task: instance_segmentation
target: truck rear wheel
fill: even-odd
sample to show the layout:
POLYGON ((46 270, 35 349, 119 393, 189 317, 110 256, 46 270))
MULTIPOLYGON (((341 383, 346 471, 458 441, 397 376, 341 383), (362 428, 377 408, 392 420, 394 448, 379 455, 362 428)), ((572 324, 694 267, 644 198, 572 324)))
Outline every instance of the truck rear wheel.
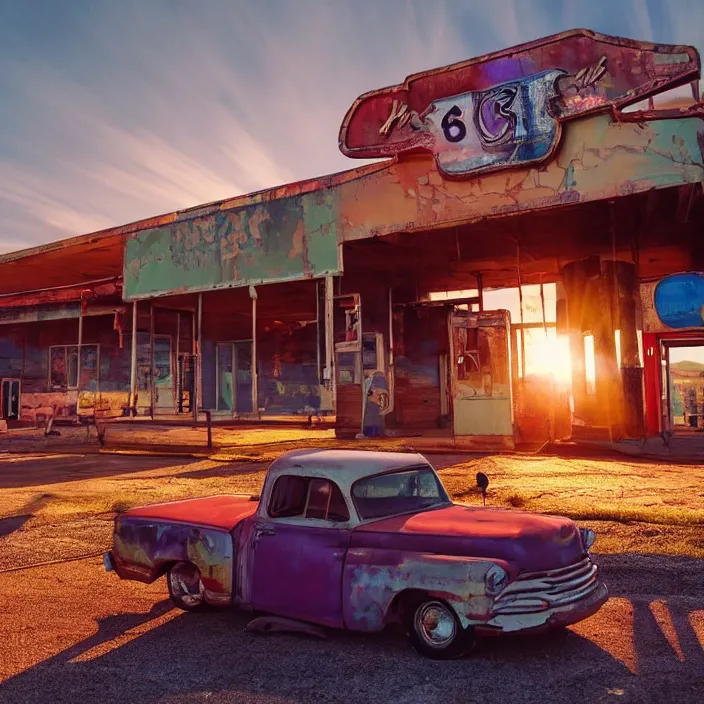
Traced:
POLYGON ((171 566, 167 574, 167 582, 170 598, 176 607, 185 611, 191 611, 205 605, 203 586, 198 568, 190 562, 178 562, 171 566))
POLYGON ((408 623, 409 637, 412 645, 421 654, 432 659, 448 659, 460 657, 468 652, 474 644, 474 635, 472 630, 463 628, 454 610, 450 605, 441 600, 428 597, 415 603, 408 613, 408 623))

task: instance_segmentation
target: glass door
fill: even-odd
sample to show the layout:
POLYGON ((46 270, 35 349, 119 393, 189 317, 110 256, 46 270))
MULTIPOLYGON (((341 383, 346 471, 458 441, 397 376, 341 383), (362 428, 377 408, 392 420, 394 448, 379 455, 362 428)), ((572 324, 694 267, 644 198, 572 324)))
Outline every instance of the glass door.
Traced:
POLYGON ((251 413, 253 408, 252 397, 252 341, 238 341, 236 342, 220 342, 216 344, 216 410, 234 413, 251 413))
POLYGON ((704 340, 694 340, 685 344, 669 343, 665 345, 667 360, 666 371, 667 377, 669 427, 674 432, 681 434, 704 432, 704 340))
POLYGON ((478 313, 456 311, 450 315, 450 330, 453 360, 451 377, 453 408, 453 427, 456 436, 501 436, 513 439, 513 410, 511 392, 509 337, 510 322, 508 311, 497 311, 478 313))

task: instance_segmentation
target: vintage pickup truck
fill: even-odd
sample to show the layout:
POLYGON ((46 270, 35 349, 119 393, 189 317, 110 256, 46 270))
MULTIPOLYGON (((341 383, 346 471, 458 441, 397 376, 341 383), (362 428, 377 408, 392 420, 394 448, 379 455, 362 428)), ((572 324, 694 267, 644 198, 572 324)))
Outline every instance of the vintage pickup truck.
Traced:
POLYGON ((284 454, 270 465, 260 497, 229 495, 173 502, 129 510, 115 518, 113 549, 104 556, 105 567, 121 577, 150 583, 165 574, 173 604, 188 611, 205 605, 238 607, 320 626, 366 632, 378 632, 392 622, 403 623, 416 650, 433 658, 455 657, 469 651, 477 635, 536 630, 573 624, 594 614, 607 600, 607 592, 588 553, 595 535, 566 518, 452 503, 431 464, 419 454, 353 451, 305 450, 284 454))

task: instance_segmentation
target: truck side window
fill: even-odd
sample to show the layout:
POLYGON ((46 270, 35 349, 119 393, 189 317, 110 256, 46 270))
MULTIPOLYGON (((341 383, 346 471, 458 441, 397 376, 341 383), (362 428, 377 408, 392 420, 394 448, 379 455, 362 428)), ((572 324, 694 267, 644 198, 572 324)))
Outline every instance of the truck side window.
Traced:
POLYGON ((349 512, 339 487, 335 484, 325 479, 313 479, 310 481, 309 494, 305 516, 308 518, 314 518, 333 521, 339 521, 344 522, 349 520, 349 512))
POLYGON ((349 512, 342 494, 338 486, 326 479, 284 475, 277 479, 272 490, 268 511, 269 517, 278 518, 304 516, 308 518, 344 522, 349 520, 349 512))
POLYGON ((278 478, 274 485, 269 505, 268 512, 271 517, 278 518, 298 516, 302 516, 305 509, 307 497, 307 489, 308 479, 299 476, 285 475, 278 478))

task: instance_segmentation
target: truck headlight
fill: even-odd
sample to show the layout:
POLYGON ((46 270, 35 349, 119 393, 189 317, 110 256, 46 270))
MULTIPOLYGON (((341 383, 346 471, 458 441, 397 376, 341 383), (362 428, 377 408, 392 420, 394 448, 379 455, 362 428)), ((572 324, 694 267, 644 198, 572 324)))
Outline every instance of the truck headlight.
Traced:
POLYGON ((585 550, 589 550, 595 541, 596 536, 593 530, 585 528, 579 528, 581 540, 585 550))
POLYGON ((502 567, 498 565, 493 565, 486 574, 485 579, 487 595, 494 596, 499 593, 508 583, 508 575, 502 567))

